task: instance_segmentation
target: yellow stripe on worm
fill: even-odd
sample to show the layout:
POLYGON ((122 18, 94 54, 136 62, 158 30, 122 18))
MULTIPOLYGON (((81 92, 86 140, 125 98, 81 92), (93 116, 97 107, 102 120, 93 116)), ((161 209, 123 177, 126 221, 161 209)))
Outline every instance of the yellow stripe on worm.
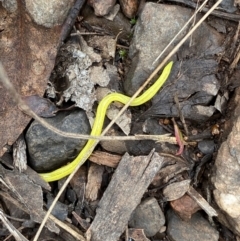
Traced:
MULTIPOLYGON (((60 168, 48 173, 42 173, 38 174, 47 182, 50 182, 58 180, 72 173, 73 171, 79 163, 83 164, 85 162, 83 158, 85 156, 89 149, 91 149, 96 142, 96 140, 90 139, 86 144, 77 157, 70 163, 60 168)), ((99 136, 101 133, 105 117, 106 112, 108 107, 112 102, 117 101, 125 104, 129 101, 130 97, 117 93, 113 93, 108 95, 103 99, 101 101, 98 106, 95 121, 92 128, 91 135, 95 136, 99 136)), ((153 85, 149 88, 140 96, 133 100, 130 106, 138 106, 150 100, 158 91, 165 82, 170 74, 173 62, 169 62, 164 69, 161 75, 153 85)))

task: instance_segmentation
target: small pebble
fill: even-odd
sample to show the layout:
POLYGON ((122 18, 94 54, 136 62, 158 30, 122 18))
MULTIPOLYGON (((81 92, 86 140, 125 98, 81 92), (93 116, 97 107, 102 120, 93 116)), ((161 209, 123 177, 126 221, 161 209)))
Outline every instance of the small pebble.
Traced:
POLYGON ((187 221, 184 221, 179 217, 171 210, 170 209, 167 213, 167 217, 168 223, 167 232, 168 236, 171 241, 218 241, 219 239, 219 234, 217 230, 211 226, 209 222, 199 213, 195 213, 192 217, 190 221, 186 222, 187 221))
POLYGON ((129 222, 129 226, 133 228, 137 228, 144 229, 144 233, 145 233, 147 237, 149 237, 153 236, 164 226, 165 222, 165 217, 156 199, 152 197, 143 201, 134 211, 129 222))
POLYGON ((211 154, 213 153, 215 148, 215 144, 213 140, 204 140, 198 143, 198 149, 204 154, 211 154))

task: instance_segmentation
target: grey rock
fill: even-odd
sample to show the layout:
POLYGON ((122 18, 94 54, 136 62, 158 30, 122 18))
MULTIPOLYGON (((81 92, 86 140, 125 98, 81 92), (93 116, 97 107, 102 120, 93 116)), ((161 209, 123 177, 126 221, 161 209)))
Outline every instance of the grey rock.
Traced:
POLYGON ((233 13, 237 11, 238 10, 236 6, 235 5, 235 1, 233 0, 223 0, 220 4, 219 6, 224 9, 224 11, 228 12, 229 13, 233 13))
POLYGON ((1 3, 2 1, 2 6, 8 11, 12 13, 16 11, 18 6, 17 1, 15 0, 2 0, 1 3))
POLYGON ((111 142, 109 141, 101 141, 100 144, 104 150, 105 149, 107 151, 119 154, 123 154, 128 151, 127 150, 125 142, 117 140, 112 140, 111 142))
POLYGON ((77 201, 77 197, 75 191, 69 188, 68 187, 66 194, 66 196, 69 202, 74 203, 78 202, 77 201))
POLYGON ((209 19, 208 23, 210 26, 214 28, 220 33, 226 34, 227 33, 226 24, 225 26, 224 21, 223 19, 219 19, 215 18, 210 20, 209 19))
POLYGON ((139 205, 137 207, 132 214, 129 222, 129 226, 133 228, 137 228, 144 229, 146 236, 150 237, 155 235, 161 228, 165 223, 165 218, 161 208, 160 208, 156 199, 152 197, 145 200, 139 205))
POLYGON ((182 220, 171 210, 169 210, 167 214, 167 218, 168 222, 167 230, 168 238, 172 241, 205 241, 218 241, 219 237, 219 234, 217 230, 213 228, 207 220, 202 217, 200 213, 195 213, 192 217, 190 221, 188 222, 182 220))
POLYGON ((90 4, 91 4, 94 9, 95 15, 98 16, 103 16, 108 14, 111 10, 115 4, 116 2, 116 0, 98 0, 96 1, 92 0, 87 2, 90 4))
MULTIPOLYGON (((37 171, 41 172, 50 171, 60 167, 68 162, 73 160, 80 151, 85 144, 87 140, 82 140, 64 137, 57 134, 47 129, 41 125, 36 121, 34 121, 29 128, 26 134, 26 140, 28 149, 30 165, 37 171)), ((90 126, 87 118, 85 112, 80 110, 76 110, 72 112, 62 112, 58 113, 56 117, 45 119, 48 123, 61 130, 65 132, 75 133, 80 134, 90 134, 90 126)))
POLYGON ((164 188, 163 191, 164 200, 169 201, 177 200, 178 199, 184 196, 184 195, 189 189, 190 184, 191 180, 189 179, 181 181, 178 182, 172 183, 171 183, 164 188))
MULTIPOLYGON (((68 207, 67 205, 62 203, 58 201, 57 202, 54 207, 51 214, 53 215, 60 220, 63 221, 67 218, 68 212, 68 207)), ((50 194, 48 192, 47 197, 47 207, 48 209, 51 205, 54 199, 54 197, 50 194)))
POLYGON ((203 140, 205 141, 200 141, 198 144, 198 149, 204 154, 211 154, 213 153, 215 148, 215 144, 213 140, 203 140))
MULTIPOLYGON (((132 65, 127 75, 124 85, 125 90, 127 94, 132 95, 153 71, 159 63, 167 54, 163 55, 157 62, 153 64, 155 60, 170 41, 183 26, 192 15, 192 10, 177 6, 151 3, 150 2, 145 4, 144 8, 139 17, 136 25, 131 47, 130 45, 129 56, 132 60, 132 65)), ((188 40, 178 53, 178 58, 191 57, 197 56, 212 55, 221 51, 222 36, 216 31, 205 23, 203 23, 193 35, 192 44, 190 48, 188 40)), ((183 31, 172 45, 173 46, 186 34, 188 30, 183 31)))
POLYGON ((37 24, 40 25, 50 28, 55 26, 57 25, 61 25, 65 19, 67 15, 69 10, 73 5, 75 1, 73 0, 54 0, 50 1, 40 0, 26 0, 26 8, 30 15, 37 24))
POLYGON ((240 236, 240 180, 239 176, 240 170, 240 111, 240 88, 238 88, 236 92, 235 99, 236 109, 232 113, 232 123, 230 133, 227 138, 227 140, 222 143, 215 161, 214 168, 215 171, 212 176, 212 182, 215 188, 214 192, 214 197, 215 201, 220 209, 219 214, 218 220, 236 234, 240 236))
POLYGON ((31 229, 35 228, 36 224, 33 220, 25 220, 22 224, 23 227, 28 228, 33 228, 31 229))
POLYGON ((186 119, 200 123, 206 120, 213 115, 215 108, 211 106, 211 102, 218 92, 220 85, 214 74, 218 67, 217 61, 210 59, 191 59, 175 63, 171 74, 164 88, 158 93, 154 97, 152 101, 152 107, 145 112, 144 117, 157 116, 178 117, 179 115, 178 109, 175 103, 174 96, 177 95, 179 102, 179 106, 185 118, 186 119), (179 77, 179 73, 181 73, 179 77))
MULTIPOLYGON (((126 145, 127 151, 128 152, 134 155, 147 155, 154 147, 156 152, 163 152, 171 154, 175 154, 178 150, 178 146, 174 144, 171 144, 166 142, 156 143, 155 141, 151 140, 142 140, 138 141, 137 140, 133 141, 125 141, 126 145)), ((150 135, 161 135, 169 133, 160 125, 159 124, 157 119, 149 118, 143 123, 139 121, 133 122, 132 125, 131 133, 134 134, 146 134, 146 133, 150 135)))
POLYGON ((122 31, 120 37, 122 38, 129 39, 129 37, 131 34, 131 25, 128 19, 119 11, 113 20, 114 21, 109 20, 105 18, 100 18, 96 16, 91 8, 87 6, 85 6, 84 9, 85 10, 81 13, 84 19, 83 21, 90 25, 91 26, 102 28, 111 35, 116 36, 119 34, 120 28, 122 31))
POLYGON ((159 124, 159 120, 157 119, 150 118, 146 120, 143 125, 143 132, 148 134, 155 135, 163 135, 168 133, 169 132, 165 129, 164 129, 163 125, 161 125, 159 124))

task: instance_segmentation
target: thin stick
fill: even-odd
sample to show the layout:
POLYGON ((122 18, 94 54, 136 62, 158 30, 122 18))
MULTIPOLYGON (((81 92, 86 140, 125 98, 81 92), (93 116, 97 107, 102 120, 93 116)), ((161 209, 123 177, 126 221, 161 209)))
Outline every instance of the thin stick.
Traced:
POLYGON ((50 214, 49 218, 56 223, 56 224, 69 233, 76 239, 80 241, 86 241, 86 239, 80 234, 71 228, 63 222, 59 220, 52 215, 50 214))
POLYGON ((174 137, 170 137, 167 135, 148 135, 126 136, 95 136, 79 134, 64 132, 58 129, 51 125, 42 118, 35 114, 25 103, 12 84, 8 78, 4 69, 1 63, 0 64, 0 81, 13 97, 16 103, 18 103, 19 107, 28 115, 38 121, 41 125, 50 130, 60 135, 68 138, 83 139, 87 140, 91 139, 108 141, 117 140, 125 141, 126 140, 133 140, 131 141, 138 140, 154 140, 160 142, 167 142, 174 143, 174 137))
POLYGON ((240 49, 237 53, 237 54, 233 61, 230 65, 229 68, 231 74, 234 68, 235 68, 238 63, 240 59, 240 49))
POLYGON ((186 34, 184 38, 178 43, 168 55, 159 65, 153 72, 145 82, 135 93, 130 99, 119 112, 116 116, 109 124, 102 133, 102 135, 105 135, 107 132, 116 121, 119 117, 129 106, 132 102, 141 92, 149 83, 153 78, 163 67, 167 62, 177 51, 183 44, 193 33, 200 25, 211 13, 222 1, 223 0, 218 0, 210 9, 198 22, 191 30, 188 34, 186 34))
POLYGON ((76 33, 71 33, 70 36, 74 36, 85 35, 105 35, 103 33, 89 32, 81 32, 77 31, 76 33))
MULTIPOLYGON (((218 10, 215 10, 211 12, 212 17, 213 16, 215 16, 221 19, 225 19, 236 22, 238 23, 240 20, 240 16, 239 14, 235 14, 223 12, 218 10)), ((167 0, 167 2, 172 3, 174 3, 187 6, 188 7, 190 7, 194 9, 196 8, 196 3, 190 0, 167 0)), ((209 9, 208 7, 204 7, 202 10, 203 13, 205 13, 209 11, 209 9)))
MULTIPOLYGON (((199 1, 200 0, 198 0, 196 6, 194 14, 195 16, 193 20, 193 22, 191 28, 195 25, 196 19, 196 14, 198 9, 199 1)), ((192 36, 191 34, 189 46, 190 48, 192 45, 192 36)))
MULTIPOLYGON (((101 136, 106 134, 107 132, 119 117, 128 107, 131 103, 140 93, 148 84, 157 73, 177 51, 187 39, 199 26, 211 13, 221 2, 223 0, 218 0, 212 7, 199 21, 191 30, 179 43, 155 70, 146 81, 130 99, 120 111, 117 115, 109 124, 102 133, 101 136)), ((94 146, 86 153, 84 157, 82 162, 78 164, 74 171, 70 174, 61 188, 58 193, 48 210, 33 240, 33 241, 37 241, 38 238, 46 222, 56 203, 63 192, 72 178, 78 170, 82 164, 90 155, 95 147, 98 143, 98 141, 97 140, 94 146)))
POLYGON ((218 215, 215 209, 211 207, 207 201, 192 187, 190 186, 188 191, 187 192, 188 195, 194 199, 197 203, 210 217, 217 216, 218 216, 218 215))
POLYGON ((234 35, 233 40, 230 47, 231 53, 230 51, 230 56, 234 56, 235 58, 234 53, 235 51, 236 53, 236 44, 238 40, 240 28, 240 23, 239 21, 238 26, 234 35))
MULTIPOLYGON (((10 234, 2 241, 7 241, 9 239, 14 235, 10 234)), ((22 226, 17 229, 19 232, 25 228, 25 227, 22 226)), ((5 216, 6 216, 6 215, 5 214, 5 216)))
POLYGON ((120 48, 129 49, 129 47, 119 44, 116 44, 116 47, 120 48))
POLYGON ((0 219, 2 222, 6 227, 15 239, 17 241, 27 241, 29 240, 25 238, 11 223, 5 216, 4 212, 1 209, 0 212, 0 219))
POLYGON ((239 44, 236 48, 235 45, 236 47, 236 43, 238 39, 240 28, 240 22, 239 22, 236 32, 233 39, 233 43, 231 44, 232 48, 231 56, 232 54, 233 56, 233 51, 235 51, 235 55, 233 60, 229 67, 229 71, 231 75, 234 68, 235 68, 239 61, 240 57, 240 53, 239 44))
POLYGON ((192 16, 191 17, 180 30, 169 43, 163 50, 159 55, 154 61, 152 64, 153 66, 165 52, 176 39, 181 33, 188 25, 193 19, 195 19, 198 12, 201 11, 206 4, 208 0, 205 0, 199 8, 197 9, 196 10, 192 16))

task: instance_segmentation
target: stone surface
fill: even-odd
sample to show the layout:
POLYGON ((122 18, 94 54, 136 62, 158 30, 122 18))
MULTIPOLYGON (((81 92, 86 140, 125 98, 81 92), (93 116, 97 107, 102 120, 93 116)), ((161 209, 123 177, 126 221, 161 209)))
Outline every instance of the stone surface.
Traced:
POLYGON ((212 104, 213 101, 218 92, 220 85, 215 75, 218 68, 218 64, 216 60, 212 59, 196 58, 175 62, 172 69, 171 74, 162 90, 156 94, 152 100, 152 105, 144 114, 145 118, 155 116, 178 117, 179 113, 178 108, 173 97, 177 96, 179 101, 179 107, 183 115, 186 119, 200 123, 207 120, 212 116, 216 109, 212 104))
POLYGON ((137 207, 133 212, 130 219, 129 224, 130 227, 135 228, 144 229, 146 236, 150 237, 155 235, 165 223, 165 218, 161 208, 160 208, 156 199, 152 197, 145 200, 139 205, 137 207))
POLYGON ((191 181, 190 179, 187 179, 182 181, 171 183, 164 188, 163 191, 164 200, 169 201, 171 201, 176 200, 180 198, 189 190, 189 186, 191 181))
POLYGON ((118 35, 120 31, 122 31, 119 37, 120 38, 124 38, 128 39, 131 34, 131 24, 121 12, 118 12, 113 21, 111 21, 105 18, 100 18, 95 15, 90 7, 85 6, 84 9, 81 14, 82 14, 83 18, 83 22, 92 26, 93 27, 101 28, 103 29, 111 35, 116 36, 118 35))
MULTIPOLYGON (((154 147, 157 152, 161 152, 174 154, 178 151, 178 146, 176 145, 165 142, 160 142, 156 144, 156 142, 152 140, 139 140, 141 141, 134 140, 136 141, 125 141, 127 150, 130 153, 134 155, 144 155, 148 153, 149 153, 154 147)), ((144 123, 139 121, 132 122, 131 134, 135 135, 138 134, 160 135, 161 135, 169 133, 160 125, 159 124, 157 119, 147 119, 144 123)))
POLYGON ((3 7, 7 9, 6 10, 12 13, 12 12, 16 11, 18 6, 17 5, 17 1, 15 0, 1 0, 2 4, 3 7))
POLYGON ((88 4, 94 8, 95 15, 98 16, 103 16, 108 14, 111 10, 115 4, 116 2, 116 0, 88 0, 88 4))
POLYGON ((233 13, 237 11, 237 8, 235 4, 236 2, 233 0, 224 0, 220 3, 219 7, 223 8, 224 10, 225 11, 229 13, 233 13))
MULTIPOLYGON (((26 134, 26 140, 28 149, 30 165, 37 171, 41 172, 50 171, 60 167, 68 162, 73 160, 85 144, 86 142, 85 140, 73 139, 60 136, 53 132, 40 125, 38 122, 34 121, 29 128, 26 134)), ((65 132, 75 133, 80 134, 89 134, 90 130, 90 126, 88 122, 87 118, 84 112, 80 110, 76 110, 72 112, 65 111, 58 113, 56 117, 46 119, 47 122, 57 128, 65 132)))
MULTIPOLYGON (((60 220, 63 221, 67 218, 68 214, 68 205, 62 203, 58 201, 54 207, 54 209, 53 209, 51 214, 53 215, 60 220)), ((51 205, 54 199, 54 197, 50 194, 48 192, 47 197, 47 207, 48 209, 51 205)))
POLYGON ((29 13, 35 22, 39 25, 41 25, 50 28, 54 26, 59 25, 63 23, 68 13, 69 9, 73 6, 74 0, 54 0, 50 1, 40 0, 26 0, 26 7, 29 13))
POLYGON ((236 90, 235 100, 236 108, 234 112, 233 110, 232 117, 233 124, 229 134, 227 140, 222 143, 217 156, 214 167, 215 171, 212 176, 212 181, 215 187, 214 193, 214 197, 215 201, 221 210, 219 216, 219 221, 225 225, 236 234, 240 236, 240 180, 239 176, 240 170, 240 107, 239 103, 240 99, 240 89, 236 90))
MULTIPOLYGON (((151 3, 150 2, 145 4, 144 8, 139 17, 136 26, 131 46, 129 52, 129 56, 132 60, 132 65, 127 75, 124 85, 125 91, 130 95, 132 95, 146 79, 166 54, 161 57, 160 60, 153 64, 154 61, 171 40, 192 15, 192 10, 177 6, 151 3)), ((212 55, 220 51, 219 47, 222 41, 222 37, 218 32, 211 28, 204 22, 192 36, 192 45, 189 49, 189 42, 188 40, 178 53, 178 58, 182 59, 186 56, 191 57, 205 55, 205 54, 212 55)), ((173 46, 186 34, 187 29, 181 33, 177 39, 172 45, 173 46)))
POLYGON ((198 149, 204 154, 212 154, 214 152, 215 148, 215 144, 213 140, 204 140, 199 142, 198 143, 198 149))
MULTIPOLYGON (((112 152, 110 153, 125 154, 123 153, 127 152, 126 143, 125 141, 115 140, 114 139, 111 141, 100 141, 100 143, 101 147, 107 151, 112 152)), ((122 134, 122 132, 112 129, 110 129, 106 135, 111 136, 121 136, 122 134)))
POLYGON ((219 237, 219 234, 217 230, 213 228, 207 220, 202 217, 200 213, 196 213, 194 214, 189 222, 183 221, 171 210, 169 210, 167 214, 167 218, 168 222, 167 231, 168 236, 171 241, 204 241, 218 241, 219 237))
POLYGON ((132 1, 126 0, 120 0, 119 3, 120 1, 121 8, 126 17, 130 18, 130 19, 135 17, 137 13, 138 7, 140 3, 140 1, 136 0, 130 0, 132 1))

